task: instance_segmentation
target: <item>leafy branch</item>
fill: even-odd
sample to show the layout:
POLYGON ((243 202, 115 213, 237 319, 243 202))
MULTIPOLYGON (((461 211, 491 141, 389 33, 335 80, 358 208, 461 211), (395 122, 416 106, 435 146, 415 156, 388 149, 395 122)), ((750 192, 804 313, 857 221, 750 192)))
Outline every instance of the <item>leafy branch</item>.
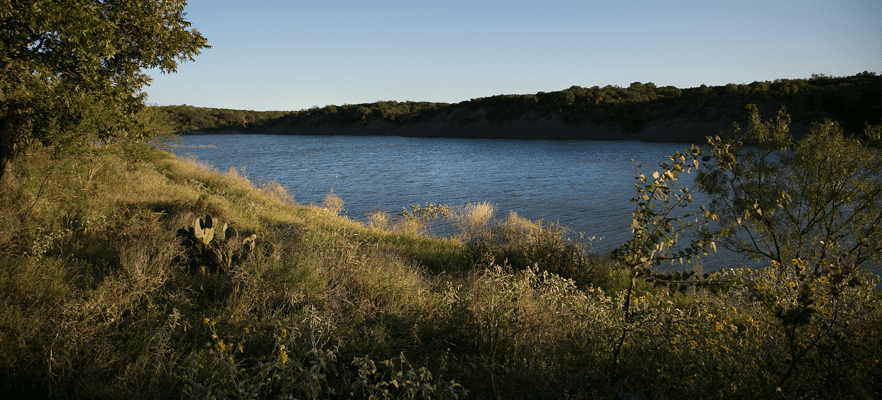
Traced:
POLYGON ((686 229, 702 232, 701 228, 706 226, 710 221, 717 221, 717 215, 709 211, 702 205, 699 212, 686 212, 678 216, 675 212, 688 206, 693 201, 691 192, 702 182, 698 178, 691 188, 681 187, 674 189, 681 173, 691 173, 693 169, 698 169, 701 163, 711 160, 711 156, 704 156, 701 149, 694 145, 682 152, 677 152, 669 157, 669 161, 660 165, 661 171, 654 171, 650 180, 640 171, 641 165, 637 165, 636 187, 638 195, 630 201, 636 203, 631 225, 633 237, 615 250, 613 254, 630 272, 630 280, 623 304, 624 318, 623 328, 612 357, 612 372, 615 373, 621 351, 632 324, 631 305, 637 276, 654 277, 652 269, 664 261, 681 262, 717 250, 712 236, 701 234, 687 246, 680 247, 680 233, 686 229))

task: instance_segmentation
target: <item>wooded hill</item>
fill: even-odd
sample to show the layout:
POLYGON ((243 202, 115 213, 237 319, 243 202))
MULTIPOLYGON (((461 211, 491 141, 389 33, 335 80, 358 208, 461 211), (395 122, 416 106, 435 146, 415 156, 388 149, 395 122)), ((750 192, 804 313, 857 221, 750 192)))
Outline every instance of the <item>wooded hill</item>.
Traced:
POLYGON ((794 121, 792 130, 797 136, 808 131, 811 124, 829 118, 842 124, 846 131, 859 132, 867 125, 882 124, 882 77, 874 72, 864 72, 850 77, 834 77, 815 75, 808 79, 792 79, 680 89, 672 86, 659 87, 652 83, 635 82, 626 88, 614 86, 584 88, 577 85, 561 91, 521 95, 500 95, 452 104, 443 103, 383 101, 367 104, 318 107, 294 112, 262 112, 178 106, 161 106, 178 132, 348 135, 381 135, 447 137, 548 139, 620 139, 662 141, 704 141, 705 136, 719 134, 732 127, 732 122, 744 120, 746 104, 757 104, 765 119, 784 105, 794 121))

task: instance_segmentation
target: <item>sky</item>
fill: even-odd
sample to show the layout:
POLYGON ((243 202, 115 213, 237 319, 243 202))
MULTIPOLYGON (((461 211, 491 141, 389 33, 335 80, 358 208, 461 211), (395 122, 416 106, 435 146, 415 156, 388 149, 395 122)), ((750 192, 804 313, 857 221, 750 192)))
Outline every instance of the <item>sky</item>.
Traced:
POLYGON ((530 94, 562 90, 575 85, 585 87, 613 85, 626 87, 634 81, 683 88, 809 77, 816 73, 844 77, 864 71, 882 73, 882 3, 878 0, 851 0, 603 1, 508 0, 380 1, 188 0, 187 20, 208 39, 211 49, 204 49, 194 62, 182 63, 175 74, 146 71, 154 80, 147 89, 148 103, 235 109, 296 111, 317 106, 369 103, 380 101, 424 101, 454 103, 502 94, 530 94))

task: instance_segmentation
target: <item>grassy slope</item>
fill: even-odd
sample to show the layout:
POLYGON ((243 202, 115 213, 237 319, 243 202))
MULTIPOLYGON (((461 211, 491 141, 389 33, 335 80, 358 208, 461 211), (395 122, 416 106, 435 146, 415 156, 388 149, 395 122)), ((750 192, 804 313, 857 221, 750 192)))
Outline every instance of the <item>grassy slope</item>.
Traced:
MULTIPOLYGON (((465 395, 477 398, 602 397, 631 392, 661 398, 704 397, 749 397, 773 388, 789 365, 781 328, 765 309, 734 291, 721 298, 702 291, 685 295, 641 286, 633 308, 638 322, 625 346, 615 374, 610 373, 610 354, 623 327, 620 298, 621 277, 610 263, 553 239, 531 238, 531 222, 510 218, 501 224, 509 247, 492 254, 576 277, 579 285, 539 269, 510 268, 487 261, 461 241, 420 236, 403 220, 379 230, 337 216, 332 207, 292 204, 281 186, 271 183, 258 187, 234 170, 222 175, 196 163, 135 146, 113 146, 77 158, 51 159, 44 153, 31 154, 20 165, 20 189, 3 195, 0 231, 0 384, 13 393, 89 398, 242 397, 292 393, 301 398, 366 397, 370 394, 435 398, 465 395), (256 251, 223 274, 188 273, 174 232, 206 214, 229 224, 242 235, 258 234, 256 251), (575 264, 553 264, 563 254, 584 256, 575 264)), ((880 320, 879 293, 864 284, 840 295, 848 312, 836 318, 850 320, 833 358, 824 356, 820 345, 806 350, 803 363, 786 382, 789 393, 845 392, 862 397, 879 396, 880 320)))

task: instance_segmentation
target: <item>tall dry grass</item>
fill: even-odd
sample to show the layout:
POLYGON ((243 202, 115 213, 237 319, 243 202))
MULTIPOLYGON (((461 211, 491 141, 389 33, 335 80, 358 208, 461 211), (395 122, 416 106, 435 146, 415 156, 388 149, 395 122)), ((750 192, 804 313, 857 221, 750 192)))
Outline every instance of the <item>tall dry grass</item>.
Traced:
POLYGON ((454 227, 456 227, 458 232, 456 236, 458 239, 466 243, 471 243, 487 239, 490 232, 490 225, 497 212, 497 207, 485 201, 480 203, 469 203, 461 206, 455 207, 451 210, 449 218, 454 227))

